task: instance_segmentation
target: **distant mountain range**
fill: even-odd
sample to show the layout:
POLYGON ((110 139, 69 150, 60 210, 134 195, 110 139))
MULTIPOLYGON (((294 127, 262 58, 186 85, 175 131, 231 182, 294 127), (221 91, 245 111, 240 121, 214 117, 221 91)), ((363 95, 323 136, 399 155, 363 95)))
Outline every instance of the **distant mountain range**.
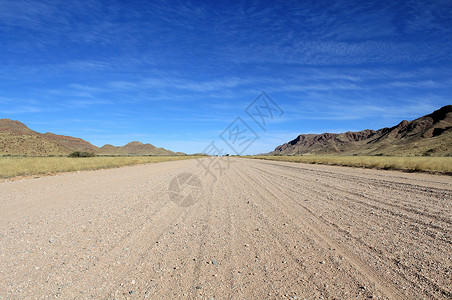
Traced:
MULTIPOLYGON (((401 156, 430 155, 437 156, 452 155, 452 105, 448 105, 427 115, 411 121, 404 120, 397 125, 389 128, 383 128, 375 131, 368 129, 356 132, 311 134, 302 134, 293 140, 277 147, 266 155, 329 154, 360 155, 397 155, 401 156)), ((43 134, 32 130, 20 122, 7 119, 0 119, 0 155, 48 156, 53 155, 67 155, 75 151, 95 153, 99 155, 185 155, 185 153, 175 152, 149 144, 145 144, 135 141, 120 147, 107 144, 99 148, 83 139, 50 133, 43 134)))
POLYGON ((17 155, 36 156, 67 155, 75 151, 95 153, 99 155, 185 155, 185 153, 178 152, 176 153, 162 148, 158 148, 150 144, 145 144, 135 141, 121 147, 117 147, 110 145, 106 145, 100 148, 82 139, 69 136, 59 135, 48 133, 43 134, 32 130, 22 123, 18 121, 14 121, 7 119, 0 119, 0 155, 17 155))
POLYGON ((169 150, 163 148, 159 148, 151 144, 144 144, 137 141, 128 143, 126 146, 119 147, 108 144, 100 148, 99 153, 103 154, 114 155, 150 155, 148 154, 157 155, 185 155, 185 153, 179 152, 175 153, 169 150))
POLYGON ((302 134, 293 140, 277 147, 267 155, 327 154, 370 155, 398 155, 403 156, 426 155, 440 156, 447 155, 452 155, 452 105, 447 105, 432 113, 411 121, 404 120, 397 125, 390 128, 383 128, 376 131, 367 129, 359 132, 349 132, 338 134, 331 133, 313 134, 302 134))

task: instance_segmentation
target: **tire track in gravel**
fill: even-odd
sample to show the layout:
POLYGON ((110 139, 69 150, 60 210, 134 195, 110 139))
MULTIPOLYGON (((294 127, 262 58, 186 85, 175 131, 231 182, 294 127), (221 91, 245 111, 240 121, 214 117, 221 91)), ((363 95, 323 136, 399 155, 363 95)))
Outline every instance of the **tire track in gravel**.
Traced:
MULTIPOLYGON (((352 182, 357 186, 364 186, 368 191, 375 194, 371 196, 379 196, 374 189, 379 187, 386 189, 394 189, 414 196, 408 196, 402 199, 397 199, 397 201, 415 208, 420 208, 424 214, 427 207, 418 205, 417 201, 410 200, 413 198, 418 199, 421 197, 425 198, 435 194, 439 195, 443 193, 443 201, 436 201, 433 198, 430 202, 430 205, 435 205, 436 209, 435 213, 439 214, 446 209, 450 209, 450 203, 447 203, 446 198, 450 199, 452 195, 451 191, 452 187, 452 183, 445 181, 438 181, 430 180, 420 185, 421 181, 414 183, 399 182, 407 180, 403 177, 399 178, 394 176, 389 175, 391 171, 381 171, 379 172, 389 173, 387 177, 392 177, 398 181, 390 181, 382 179, 383 175, 376 175, 369 178, 369 174, 364 173, 362 177, 348 174, 344 174, 344 172, 334 172, 326 170, 316 170, 305 168, 300 163, 295 166, 290 164, 282 165, 275 162, 266 162, 258 165, 262 167, 269 167, 277 169, 279 173, 290 174, 299 180, 307 181, 313 184, 319 184, 311 179, 321 179, 323 184, 330 182, 332 184, 337 183, 338 178, 342 182, 352 182), (428 186, 427 183, 435 184, 437 187, 428 186), (290 171, 295 171, 297 175, 290 171), (371 186, 374 186, 373 190, 371 186)), ((450 213, 447 218, 442 217, 442 220, 448 223, 452 223, 452 216, 450 213)), ((363 172, 370 170, 354 169, 350 170, 363 172)), ((334 188, 341 189, 341 186, 329 184, 334 188)), ((397 208, 406 209, 404 206, 397 206, 397 208)), ((435 218, 438 218, 438 215, 431 215, 435 218)), ((391 204, 389 201, 385 203, 391 204)))
MULTIPOLYGON (((130 245, 139 240, 139 230, 150 226, 148 222, 141 223, 143 218, 149 220, 148 216, 142 213, 149 212, 151 216, 155 216, 166 209, 166 204, 159 195, 162 190, 166 196, 166 182, 165 173, 171 174, 177 166, 164 164, 152 174, 156 175, 150 182, 145 179, 149 169, 153 170, 155 165, 111 170, 100 171, 98 177, 94 177, 97 172, 75 173, 62 176, 41 178, 37 180, 30 180, 31 185, 36 185, 37 181, 51 182, 58 181, 66 182, 72 177, 84 176, 84 181, 93 183, 82 187, 76 182, 72 182, 68 189, 72 192, 66 197, 59 196, 63 193, 57 186, 49 185, 42 187, 50 192, 50 200, 43 205, 38 202, 19 213, 24 214, 34 210, 44 211, 39 217, 47 216, 48 230, 55 231, 52 227, 65 228, 64 224, 74 223, 75 217, 86 216, 81 223, 83 231, 78 226, 63 235, 59 234, 57 242, 49 241, 56 244, 47 244, 44 249, 51 247, 57 249, 66 246, 75 250, 68 253, 69 260, 65 259, 61 267, 54 263, 45 265, 47 271, 52 265, 52 270, 37 282, 38 286, 49 286, 45 283, 50 279, 62 277, 62 270, 71 268, 71 275, 63 287, 55 288, 55 295, 74 293, 81 289, 89 294, 92 283, 100 278, 110 275, 109 272, 98 271, 100 266, 106 266, 105 259, 110 262, 116 254, 120 254, 123 246, 130 245), (129 173, 133 171, 128 178, 114 177, 112 188, 100 198, 97 191, 99 182, 104 182, 103 186, 107 186, 105 175, 121 172, 129 173), (85 206, 78 206, 74 209, 60 211, 63 202, 72 206, 80 198, 85 206), (105 232, 110 236, 100 237, 104 240, 101 245, 96 240, 96 226, 98 232, 105 232), (107 242, 111 236, 118 229, 118 236, 114 236, 114 243, 107 242), (151 194, 145 195, 149 182, 153 188, 151 194), (105 220, 99 217, 104 211, 108 213, 109 218, 105 220), (83 199, 90 190, 92 194, 88 202, 83 199), (130 198, 122 198, 125 186, 130 198), (74 268, 81 264, 86 266, 82 270, 78 271, 74 268), (58 216, 59 213, 67 214, 67 220, 58 216), (95 280, 88 280, 90 274, 94 274, 95 280), (87 240, 93 240, 92 245, 88 245, 87 240), (128 199, 122 203, 117 201, 122 199, 128 199), (156 205, 148 205, 149 200, 156 205), (81 193, 74 192, 81 189, 81 193), (111 213, 115 210, 119 213, 111 213), (134 178, 138 179, 135 184, 134 178), (90 259, 85 259, 86 255, 90 259)), ((108 280, 94 287, 95 290, 101 290, 108 280)), ((37 194, 39 201, 46 194, 37 194)), ((59 251, 61 254, 55 252, 56 258, 64 254, 59 251)), ((30 268, 23 270, 30 275, 30 268)), ((16 182, 20 186, 28 182, 16 182)), ((44 255, 52 250, 48 248, 44 255)), ((34 290, 30 297, 38 291, 34 290)))
MULTIPOLYGON (((304 205, 300 202, 293 200, 306 210, 313 216, 317 218, 326 225, 328 225, 334 228, 339 232, 352 238, 364 246, 361 248, 365 251, 369 249, 373 251, 380 256, 382 255, 381 249, 375 249, 375 247, 365 243, 362 239, 354 236, 345 230, 341 228, 336 224, 332 223, 321 216, 317 216, 313 211, 304 205)), ((451 297, 451 293, 446 288, 439 285, 429 278, 418 273, 414 268, 400 262, 395 259, 392 259, 394 266, 396 265, 404 269, 409 270, 417 277, 418 281, 422 281, 429 285, 432 289, 432 290, 436 291, 444 296, 451 297)), ((411 280, 403 274, 399 273, 399 275, 412 284, 412 286, 416 286, 416 282, 411 280)), ((262 172, 266 175, 268 175, 264 177, 269 180, 271 174, 267 172, 262 172)), ((295 192, 294 187, 286 187, 286 189, 295 192)), ((277 187, 280 191, 288 195, 285 191, 278 187, 277 187)), ((323 193, 311 189, 321 195, 323 193)), ((427 293, 427 296, 431 297, 433 296, 427 293)), ((272 183, 268 184, 272 186, 272 183)))
POLYGON ((215 193, 217 199, 220 197, 226 199, 225 201, 218 201, 219 206, 217 211, 223 212, 226 217, 225 224, 224 236, 227 236, 227 248, 223 250, 223 258, 224 260, 223 265, 227 264, 227 269, 223 271, 224 275, 224 279, 229 287, 225 292, 229 295, 225 299, 234 299, 234 291, 236 279, 234 266, 236 265, 235 260, 234 250, 238 247, 236 238, 237 234, 236 230, 236 223, 233 219, 231 211, 231 205, 230 201, 227 196, 233 196, 230 194, 237 194, 237 185, 231 181, 232 177, 221 177, 222 182, 221 187, 221 192, 215 193))
MULTIPOLYGON (((205 202, 211 194, 207 191, 202 191, 201 195, 196 199, 194 205, 186 207, 182 207, 178 206, 168 199, 168 184, 176 175, 184 173, 196 174, 200 174, 199 169, 196 165, 189 168, 179 168, 178 172, 169 176, 165 183, 165 189, 160 192, 166 197, 165 205, 172 208, 173 213, 164 213, 162 216, 163 222, 153 222, 157 224, 165 224, 160 231, 151 233, 156 237, 148 242, 146 238, 140 237, 139 242, 147 241, 150 246, 144 250, 138 260, 132 264, 136 267, 131 268, 121 276, 121 283, 120 287, 115 287, 110 290, 109 295, 114 298, 118 296, 123 297, 129 297, 132 295, 136 295, 140 297, 151 297, 149 286, 153 285, 147 280, 142 280, 143 291, 133 291, 137 288, 136 283, 130 284, 136 280, 132 278, 139 278, 144 274, 148 273, 147 269, 150 262, 157 264, 155 260, 157 254, 155 250, 157 246, 164 247, 169 246, 162 242, 163 237, 172 235, 177 228, 179 224, 188 224, 192 221, 194 210, 196 217, 200 217, 199 211, 206 212, 205 208, 210 206, 210 201, 207 200, 207 206, 205 202)), ((171 290, 165 290, 160 297, 167 298, 171 295, 171 290)), ((209 214, 203 213, 200 220, 205 220, 209 214)), ((198 178, 204 179, 201 174, 198 178)), ((209 185, 207 189, 212 189, 209 185)), ((189 284, 190 288, 193 286, 189 284)))
MULTIPOLYGON (((73 266, 81 263, 86 266, 81 270, 72 272, 72 278, 69 284, 65 287, 60 288, 57 295, 65 291, 73 289, 75 284, 82 286, 86 283, 85 277, 99 269, 95 265, 102 262, 102 257, 107 256, 109 252, 114 251, 124 244, 125 245, 130 237, 137 232, 137 227, 141 226, 136 222, 129 224, 131 230, 124 231, 126 232, 115 239, 117 243, 111 244, 104 243, 103 248, 96 248, 96 243, 91 246, 87 246, 87 240, 94 240, 96 237, 93 232, 88 231, 94 227, 100 226, 102 229, 117 222, 120 224, 126 224, 126 221, 121 215, 119 219, 111 220, 106 223, 97 217, 90 216, 88 220, 83 222, 81 228, 87 228, 82 231, 78 228, 75 229, 78 231, 69 231, 58 236, 57 242, 50 240, 49 243, 57 243, 60 247, 66 245, 73 249, 78 249, 78 255, 73 255, 73 253, 68 253, 71 257, 64 263, 73 266), (89 259, 84 258, 89 256, 89 259), (72 239, 71 243, 68 242, 72 239)), ((147 201, 137 198, 133 200, 132 204, 127 206, 129 211, 136 211, 147 201)), ((60 277, 60 271, 57 264, 53 263, 47 267, 52 266, 52 271, 49 275, 60 277)), ((62 219, 56 219, 57 223, 56 225, 61 226, 68 223, 63 217, 62 219)), ((108 203, 113 203, 110 198, 102 203, 108 207, 108 203)), ((157 210, 163 207, 160 203, 156 203, 157 210)), ((70 194, 78 197, 80 193, 70 194)), ((90 206, 86 212, 93 210, 90 206)), ((31 271, 24 269, 25 274, 31 271)), ((44 277, 41 285, 45 285, 44 277)), ((129 213, 126 218, 132 218, 129 213)), ((46 209, 46 206, 42 206, 42 209, 46 209)), ((61 254, 56 253, 54 254, 61 256, 61 254)), ((51 222, 55 221, 50 219, 51 222)))
MULTIPOLYGON (((389 206, 395 209, 401 210, 421 216, 430 218, 434 220, 452 225, 452 219, 431 214, 425 212, 425 206, 418 205, 416 208, 407 208, 407 207, 391 203, 391 200, 399 201, 400 199, 395 197, 389 198, 388 201, 376 194, 371 197, 344 188, 339 185, 328 184, 322 181, 322 185, 316 187, 322 190, 315 189, 306 184, 302 186, 322 196, 325 192, 338 191, 349 194, 351 197, 347 200, 356 201, 356 197, 360 198, 364 198, 383 205, 389 206)), ((293 178, 281 175, 280 176, 288 180, 299 186, 299 177, 292 173, 293 178)), ((433 189, 428 193, 444 194, 448 190, 440 189, 433 189)), ((441 227, 433 225, 424 221, 422 224, 437 229, 442 229, 441 227)), ((273 175, 265 170, 254 165, 252 166, 270 175, 273 175)), ((404 184, 404 187, 413 189, 417 186, 406 184, 404 184)), ((395 210, 385 209, 392 214, 396 214, 395 210)), ((372 181, 371 185, 378 185, 379 181, 372 181)), ((282 169, 280 173, 288 174, 292 174, 282 169)), ((311 185, 319 185, 318 182, 311 181, 311 185)), ((410 202, 406 201, 406 204, 412 205, 416 202, 410 202)), ((350 182, 352 179, 341 179, 341 180, 350 182)), ((364 205, 370 205, 362 201, 358 202, 364 205)), ((418 197, 419 190, 413 193, 418 197)), ((338 179, 331 176, 329 177, 332 179, 338 179)), ((354 177, 351 178, 355 181, 354 177)), ((410 200, 410 197, 406 198, 410 200)), ((417 220, 415 221, 419 222, 421 221, 417 220)))
MULTIPOLYGON (((138 265, 155 246, 161 236, 179 219, 184 215, 187 211, 177 206, 168 199, 167 194, 167 187, 165 179, 161 179, 159 184, 155 186, 149 198, 137 203, 132 203, 135 210, 141 214, 145 211, 138 209, 142 204, 152 199, 158 198, 164 200, 151 213, 145 215, 146 221, 132 231, 129 231, 124 235, 101 256, 94 266, 88 269, 78 281, 75 281, 71 288, 67 289, 64 293, 75 294, 80 294, 80 289, 84 295, 92 287, 96 287, 96 291, 107 282, 111 285, 99 295, 98 292, 91 293, 90 297, 98 297, 105 293, 110 294, 117 284, 120 284, 130 271, 130 265, 138 265), (113 278, 105 278, 106 272, 101 276, 98 275, 104 271, 113 268, 114 268, 113 278), (156 197, 163 194, 166 197, 156 197), (127 260, 123 259, 127 256, 127 260)), ((132 216, 127 216, 127 218, 135 218, 132 216)), ((124 222, 119 223, 124 225, 124 222)))
MULTIPOLYGON (((423 227, 418 227, 418 230, 431 237, 433 242, 439 240, 447 244, 451 245, 450 234, 450 230, 447 229, 447 224, 445 225, 446 229, 443 228, 436 225, 430 225, 429 223, 421 221, 415 217, 409 217, 404 214, 398 213, 392 211, 372 204, 372 198, 367 197, 368 203, 355 199, 360 198, 359 193, 353 193, 357 196, 354 199, 347 196, 335 197, 335 204, 343 203, 343 207, 350 206, 351 203, 357 203, 366 207, 372 208, 383 211, 387 213, 385 217, 389 222, 393 222, 395 217, 401 218, 405 224, 407 220, 420 225, 423 227), (433 227, 434 233, 430 232, 433 227)), ((321 185, 317 182, 316 184, 306 185, 306 184, 302 186, 294 180, 284 177, 282 184, 287 184, 287 180, 292 183, 286 188, 295 191, 296 187, 300 188, 307 189, 313 194, 316 194, 319 202, 329 202, 333 204, 325 195, 337 194, 338 190, 328 189, 324 189, 323 184, 321 185), (314 185, 318 188, 313 188, 314 185)), ((444 251, 444 247, 447 249, 448 246, 444 246, 443 247, 442 251, 444 251)), ((380 223, 379 226, 385 226, 380 223)), ((269 172, 265 173, 270 176, 269 172)))
POLYGON ((355 167, 348 167, 325 165, 321 165, 297 163, 259 160, 255 160, 259 165, 273 167, 279 170, 292 170, 299 173, 301 171, 317 175, 322 177, 336 179, 342 177, 354 182, 361 183, 371 180, 381 183, 383 187, 390 185, 398 185, 398 188, 404 187, 413 188, 413 187, 421 192, 426 192, 426 190, 448 189, 450 191, 452 184, 446 175, 434 175, 418 173, 406 173, 398 171, 394 171, 370 169, 355 167), (413 181, 413 178, 416 178, 417 184, 409 183, 405 183, 408 181, 413 181), (418 180, 418 178, 428 178, 428 180, 418 180))
MULTIPOLYGON (((299 220, 313 232, 317 237, 316 239, 319 244, 323 244, 328 248, 334 248, 358 271, 374 284, 380 290, 386 295, 394 299, 405 299, 405 296, 386 279, 373 269, 371 268, 358 257, 352 254, 326 235, 319 227, 318 225, 321 221, 318 217, 305 207, 301 206, 307 212, 308 212, 311 218, 303 218, 297 216, 299 220)), ((244 180, 251 180, 255 182, 261 189, 265 190, 276 199, 284 198, 288 201, 285 202, 286 205, 294 200, 275 185, 274 187, 279 191, 278 196, 273 189, 273 191, 268 188, 271 184, 262 182, 263 176, 258 176, 248 173, 246 179, 243 177, 244 180)), ((279 203, 283 203, 280 199, 279 203)))
MULTIPOLYGON (((153 259, 154 250, 159 246, 160 246, 162 237, 168 234, 177 223, 182 222, 185 217, 191 212, 191 208, 186 208, 177 206, 172 203, 167 206, 171 206, 171 213, 164 213, 154 222, 157 227, 158 228, 149 226, 141 236, 138 236, 135 244, 144 245, 133 260, 128 260, 128 267, 122 272, 121 272, 115 281, 116 284, 109 289, 108 294, 112 298, 129 296, 133 293, 139 294, 133 290, 136 289, 135 283, 135 279, 129 280, 132 278, 137 278, 143 280, 137 274, 144 274, 148 273, 142 270, 146 267, 145 262, 153 259)), ((143 286, 144 292, 140 293, 143 295, 147 295, 148 291, 145 284, 143 286)), ((169 293, 165 293, 165 297, 169 297, 169 293)))
POLYGON ((240 247, 236 242, 236 238, 237 234, 236 230, 237 223, 231 213, 231 201, 228 199, 236 197, 238 189, 231 181, 229 176, 219 176, 212 186, 210 205, 207 215, 208 215, 210 222, 209 230, 204 231, 200 243, 202 246, 198 252, 197 261, 199 262, 193 272, 193 287, 199 287, 199 290, 193 290, 189 297, 194 298, 209 299, 218 297, 218 290, 222 290, 222 298, 231 299, 236 298, 236 269, 239 263, 237 251, 240 247), (229 298, 225 296, 229 294, 229 298))
MULTIPOLYGON (((23 214, 45 209, 57 207, 62 204, 61 199, 67 199, 69 195, 86 194, 91 193, 95 194, 96 190, 99 186, 106 185, 113 187, 123 186, 133 183, 134 177, 141 175, 150 175, 148 169, 151 167, 153 179, 160 179, 155 175, 164 174, 171 174, 179 168, 170 162, 160 162, 158 168, 154 168, 153 164, 149 165, 127 166, 121 168, 92 171, 82 171, 32 179, 2 182, 2 192, 6 194, 5 198, 11 198, 7 195, 14 195, 15 202, 4 201, 0 202, 0 211, 3 211, 4 218, 9 218, 8 212, 13 212, 12 217, 16 217, 18 213, 23 214), (133 174, 128 178, 118 177, 118 172, 130 172, 136 170, 137 175, 133 174), (21 195, 16 195, 19 190, 21 195), (47 196, 52 194, 52 199, 47 196)), ((182 165, 186 165, 190 161, 182 161, 182 165)))
MULTIPOLYGON (((125 245, 140 245, 135 247, 133 256, 127 259, 127 264, 120 271, 116 267, 114 283, 123 283, 130 272, 130 265, 140 265, 146 257, 152 250, 163 234, 165 234, 173 224, 183 216, 187 212, 177 206, 176 210, 171 210, 171 212, 162 211, 161 215, 155 215, 153 221, 141 230, 146 232, 137 234, 130 238, 125 245), (168 218, 168 214, 173 216, 172 218, 168 218), (146 244, 143 244, 142 241, 146 241, 146 244)), ((112 253, 106 257, 102 257, 103 260, 99 267, 102 270, 114 265, 118 260, 119 253, 112 253)), ((97 287, 101 285, 101 279, 97 282, 87 278, 86 284, 97 286, 97 287)), ((114 286, 107 290, 107 294, 111 295, 116 288, 115 286, 114 286)), ((90 295, 94 297, 99 295, 90 295)))
MULTIPOLYGON (((450 298, 450 293, 444 285, 442 286, 436 282, 429 278, 419 273, 413 266, 404 264, 396 259, 393 259, 393 263, 405 270, 410 270, 412 274, 410 275, 415 277, 416 282, 424 282, 430 286, 431 290, 435 291, 444 296, 449 296, 450 298)), ((284 186, 286 183, 285 190, 295 191, 295 187, 291 183, 288 187, 286 181, 283 181, 281 186, 284 186)), ((398 274, 405 279, 413 284, 413 287, 417 285, 403 273, 398 274)), ((442 249, 442 252, 447 252, 448 247, 446 246, 442 249)), ((332 224, 334 223, 328 222, 333 226, 337 226, 337 224, 332 224)), ((443 240, 437 238, 436 243, 443 240)), ((326 221, 321 215, 319 218, 326 221)), ((367 249, 367 246, 362 249, 367 249)), ((445 270, 447 273, 447 266, 445 270)), ((434 240, 431 241, 435 244, 434 240)), ((265 173, 267 175, 270 173, 265 173)), ((270 176, 265 176, 267 178, 270 176)), ((361 240, 358 238, 359 242, 361 240)), ((368 247, 371 249, 373 247, 368 247)), ((376 250, 378 249, 373 249, 376 250)))
MULTIPOLYGON (((229 299, 234 299, 238 297, 237 292, 237 288, 241 285, 239 277, 236 275, 241 272, 239 267, 240 262, 239 258, 243 256, 244 249, 243 251, 244 244, 240 244, 238 241, 240 236, 242 236, 241 242, 249 243, 257 238, 247 232, 244 236, 244 230, 245 228, 257 231, 262 230, 259 228, 264 228, 261 219, 257 220, 254 217, 252 222, 247 221, 246 217, 250 216, 250 211, 244 206, 249 194, 244 194, 242 187, 243 187, 243 183, 238 176, 228 176, 225 180, 225 186, 229 187, 228 189, 224 189, 228 197, 226 197, 227 209, 230 218, 231 226, 231 242, 229 251, 231 258, 229 262, 230 282, 231 289, 229 292, 229 299), (234 186, 234 190, 230 188, 234 186), (241 230, 236 229, 241 227, 241 230)), ((261 256, 262 249, 256 249, 252 246, 250 248, 254 248, 254 260, 258 267, 248 267, 248 272, 261 272, 263 278, 260 279, 263 281, 271 281, 268 275, 267 268, 268 266, 259 262, 261 256)), ((261 291, 262 297, 267 297, 276 291, 273 286, 268 288, 260 287, 264 289, 261 291)), ((230 170, 231 174, 235 174, 236 170, 230 170)))
POLYGON ((200 233, 201 237, 199 243, 196 258, 196 264, 193 270, 192 277, 192 281, 190 293, 189 298, 196 298, 195 294, 200 287, 202 287, 202 283, 200 281, 201 269, 203 264, 205 264, 204 255, 205 257, 205 246, 211 230, 211 226, 212 204, 212 200, 211 200, 214 190, 213 186, 211 184, 209 187, 210 192, 206 194, 206 203, 203 210, 204 213, 202 219, 206 223, 202 225, 202 229, 200 233))
MULTIPOLYGON (((344 197, 335 197, 334 204, 333 201, 328 201, 329 198, 324 195, 337 193, 337 190, 328 190, 322 189, 324 182, 318 182, 306 184, 302 186, 300 184, 301 180, 297 183, 294 179, 286 177, 282 177, 286 180, 280 181, 282 186, 285 186, 285 189, 294 192, 299 188, 308 189, 314 194, 317 194, 318 201, 322 202, 326 202, 332 205, 342 203, 344 207, 354 201, 348 197, 345 197, 346 200, 342 199, 344 197)), ((432 289, 437 291, 444 295, 450 295, 450 293, 445 286, 446 282, 439 283, 432 279, 426 275, 420 274, 415 266, 401 262, 399 258, 392 258, 392 262, 394 266, 400 267, 406 270, 411 270, 412 276, 416 277, 416 281, 422 281, 431 286, 432 289)), ((450 238, 450 229, 447 229, 449 227, 447 223, 442 224, 446 227, 446 230, 436 225, 432 227, 437 228, 440 234, 432 234, 426 229, 422 231, 425 236, 431 237, 430 247, 435 247, 440 252, 448 252, 451 243, 450 238)), ((345 234, 355 239, 364 245, 363 249, 372 249, 381 253, 382 249, 378 249, 373 245, 365 244, 361 238, 351 235, 347 230, 340 228, 338 224, 333 223, 320 216, 320 219, 339 229, 345 234)), ((411 218, 407 217, 403 214, 394 214, 390 213, 386 218, 392 222, 396 220, 394 217, 401 217, 401 223, 408 223, 407 219, 413 223, 426 225, 425 227, 430 228, 425 222, 418 222, 417 218, 411 218)), ((404 277, 408 281, 413 283, 413 281, 408 279, 402 272, 400 276, 404 277)), ((268 171, 264 173, 268 178, 271 174, 268 171)), ((260 170, 262 166, 258 166, 252 166, 260 170)), ((445 272, 447 272, 447 267, 442 266, 445 272)), ((367 199, 372 202, 372 197, 367 199)), ((356 195, 361 195, 358 193, 353 193, 356 195)), ((406 238, 406 242, 411 239, 406 238)), ((447 215, 447 210, 445 212, 447 215)))
MULTIPOLYGON (((287 244, 283 242, 283 237, 277 234, 267 217, 256 210, 249 204, 254 193, 245 193, 252 191, 249 184, 240 176, 230 176, 236 178, 236 185, 241 192, 239 198, 244 200, 235 207, 239 210, 235 213, 234 219, 236 224, 242 229, 238 235, 241 241, 245 242, 245 244, 235 246, 238 257, 250 256, 248 261, 239 260, 241 266, 237 270, 240 275, 248 278, 254 276, 257 272, 261 280, 265 282, 266 278, 270 279, 269 275, 276 271, 272 269, 280 269, 279 265, 293 262, 293 269, 299 274, 303 274, 303 267, 297 259, 288 248, 287 244), (266 249, 272 249, 273 255, 270 261, 260 262, 264 258, 266 249), (281 262, 285 256, 288 262, 281 262)), ((295 288, 295 282, 288 284, 294 279, 290 278, 284 292, 270 281, 267 287, 262 286, 258 287, 261 290, 256 290, 254 294, 244 293, 236 295, 234 298, 243 298, 256 297, 258 298, 287 297, 297 291, 290 291, 290 288, 295 288)), ((301 296, 311 295, 311 297, 318 297, 321 295, 314 292, 305 290, 301 296)), ((319 285, 318 290, 323 289, 319 285)), ((234 170, 234 174, 239 174, 234 170)))
MULTIPOLYGON (((288 243, 283 239, 284 235, 279 232, 273 224, 269 221, 267 216, 262 212, 258 209, 259 205, 253 204, 251 209, 258 217, 265 229, 270 235, 278 244, 284 251, 291 260, 291 262, 297 265, 301 273, 305 269, 303 264, 294 252, 289 248, 288 243)), ((256 186, 252 181, 248 180, 249 176, 245 176, 238 171, 235 173, 242 183, 244 189, 248 188, 251 186, 256 186)), ((320 293, 320 296, 329 297, 329 295, 325 288, 321 284, 317 283, 311 274, 308 279, 313 283, 316 288, 320 293)), ((262 198, 260 199, 265 199, 266 197, 262 195, 260 189, 265 187, 258 185, 258 189, 253 190, 262 198)), ((251 200, 251 197, 246 198, 251 200)), ((279 210, 278 214, 282 212, 279 210)), ((258 203, 261 204, 262 200, 258 203)))
MULTIPOLYGON (((420 211, 416 211, 417 215, 410 217, 403 213, 400 213, 392 209, 385 208, 384 205, 395 207, 405 210, 404 208, 379 200, 379 196, 369 197, 358 192, 354 192, 342 188, 338 188, 324 183, 314 182, 307 182, 310 184, 301 184, 300 181, 290 177, 279 175, 279 177, 284 179, 282 183, 287 185, 287 181, 291 182, 288 188, 293 191, 297 188, 301 188, 317 195, 319 201, 332 203, 325 195, 337 194, 339 191, 350 196, 343 196, 336 199, 335 200, 337 204, 338 201, 344 204, 348 204, 355 203, 363 207, 374 209, 387 213, 386 218, 398 217, 402 219, 407 220, 420 225, 426 228, 425 234, 430 235, 434 239, 439 239, 445 243, 452 244, 452 242, 449 237, 450 233, 450 229, 441 227, 430 222, 420 220, 420 218, 431 218, 431 215, 425 214, 420 211), (441 234, 433 235, 426 229, 432 229, 441 234), (364 198, 368 202, 359 200, 359 198, 364 198), (381 205, 374 205, 373 202, 379 203, 381 205)), ((445 217, 441 218, 434 216, 433 219, 440 222, 445 223, 447 228, 449 223, 445 217)), ((264 173, 268 176, 272 176, 272 173, 253 166, 258 170, 264 173)), ((414 211, 406 210, 408 212, 412 213, 414 211)))

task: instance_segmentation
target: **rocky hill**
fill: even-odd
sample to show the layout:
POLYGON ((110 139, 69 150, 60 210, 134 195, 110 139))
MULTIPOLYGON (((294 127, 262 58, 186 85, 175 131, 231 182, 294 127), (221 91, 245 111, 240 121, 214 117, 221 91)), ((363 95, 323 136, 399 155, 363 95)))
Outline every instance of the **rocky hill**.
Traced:
POLYGON ((97 147, 83 140, 69 137, 55 135, 50 133, 42 134, 32 130, 22 123, 18 121, 14 121, 7 119, 0 119, 0 155, 14 155, 37 156, 66 155, 75 151, 82 151, 93 152, 97 151, 97 147), (70 141, 71 139, 75 140, 71 145, 70 141))
POLYGON ((20 122, 7 119, 0 119, 0 155, 46 156, 55 155, 67 155, 76 151, 94 153, 101 155, 186 155, 183 153, 177 153, 161 148, 156 147, 150 144, 143 144, 139 142, 132 142, 122 147, 117 147, 110 145, 106 145, 100 148, 82 139, 74 137, 54 134, 49 132, 44 134, 31 130, 27 126, 20 122))
POLYGON ((411 121, 404 120, 395 126, 388 128, 383 128, 375 131, 367 129, 359 132, 349 132, 338 134, 329 133, 315 134, 302 134, 293 140, 277 147, 269 155, 325 154, 390 155, 399 155, 403 156, 408 155, 452 155, 452 105, 448 105, 427 115, 411 121))

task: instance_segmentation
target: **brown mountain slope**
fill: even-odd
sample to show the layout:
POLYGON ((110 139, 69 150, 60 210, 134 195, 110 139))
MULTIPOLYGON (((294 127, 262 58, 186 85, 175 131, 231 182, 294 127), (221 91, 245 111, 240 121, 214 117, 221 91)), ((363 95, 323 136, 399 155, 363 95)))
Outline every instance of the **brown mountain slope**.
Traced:
POLYGON ((39 156, 60 155, 70 153, 68 149, 54 141, 48 139, 43 135, 30 129, 22 123, 18 121, 14 121, 7 119, 0 119, 0 155, 16 155, 39 156))
POLYGON ((452 155, 452 105, 448 105, 430 114, 411 121, 404 120, 394 127, 381 129, 376 131, 372 130, 365 130, 357 132, 348 132, 339 134, 325 133, 317 135, 313 134, 300 135, 295 139, 285 144, 276 147, 274 151, 268 154, 273 155, 319 154, 348 154, 371 155, 452 155))
POLYGON ((14 155, 37 156, 63 155, 69 153, 66 148, 59 145, 54 142, 50 141, 39 135, 29 134, 18 134, 2 131, 0 131, 0 155, 14 155))
POLYGON ((86 141, 82 139, 69 136, 59 135, 47 132, 47 133, 43 134, 43 135, 46 139, 50 141, 54 141, 57 144, 67 149, 72 152, 77 151, 95 153, 99 151, 99 148, 86 141))
MULTIPOLYGON (((105 145, 101 149, 82 139, 69 136, 59 135, 48 133, 42 134, 32 130, 22 123, 18 121, 14 121, 7 119, 0 119, 0 155, 15 155, 38 156, 61 155, 67 155, 76 151, 87 152, 99 154, 122 155, 175 155, 174 152, 162 148, 158 148, 150 144, 143 144, 139 142, 133 142, 121 147, 115 147, 111 145, 105 145)), ((182 152, 177 155, 184 155, 182 152)))
POLYGON ((36 132, 28 128, 27 126, 20 122, 7 119, 0 119, 0 132, 7 132, 21 134, 37 134, 36 132))

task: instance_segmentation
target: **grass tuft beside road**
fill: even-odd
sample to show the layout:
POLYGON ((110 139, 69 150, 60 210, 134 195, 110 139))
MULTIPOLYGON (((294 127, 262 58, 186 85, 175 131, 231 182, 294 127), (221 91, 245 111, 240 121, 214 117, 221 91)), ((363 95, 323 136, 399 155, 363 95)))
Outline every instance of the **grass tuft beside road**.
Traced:
POLYGON ((69 172, 83 170, 92 170, 113 168, 122 166, 171 161, 198 158, 197 156, 130 156, 108 157, 100 157, 75 158, 63 157, 0 157, 0 178, 8 178, 20 176, 26 176, 48 174, 52 174, 64 172, 69 172))
POLYGON ((306 155, 304 156, 250 156, 249 158, 269 160, 294 162, 314 164, 320 164, 346 166, 393 170, 400 170, 412 172, 434 172, 452 175, 452 157, 402 157, 380 156, 337 156, 329 155, 322 156, 312 155, 306 155))

